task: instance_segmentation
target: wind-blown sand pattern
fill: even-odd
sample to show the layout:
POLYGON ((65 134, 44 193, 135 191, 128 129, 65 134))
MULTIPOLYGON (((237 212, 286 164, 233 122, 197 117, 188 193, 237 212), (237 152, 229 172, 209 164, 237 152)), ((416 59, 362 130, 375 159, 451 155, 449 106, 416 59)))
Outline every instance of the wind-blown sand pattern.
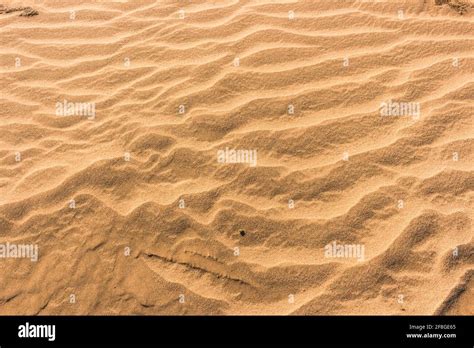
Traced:
POLYGON ((19 2, 3 1, 4 7, 32 7, 38 14, 30 17, 14 12, 0 14, 0 243, 38 245, 39 260, 9 257, 0 258, 0 314, 474 314, 473 167, 474 11, 466 0, 462 12, 456 2, 437 6, 434 1, 129 1, 29 1, 19 2), (218 158, 227 149, 256 151, 255 163, 221 163, 218 158), (358 246, 363 257, 328 257, 326 245, 358 246), (57 104, 65 102, 90 103, 89 113, 60 114, 57 104), (381 104, 390 101, 411 105, 404 115, 381 115, 381 104))

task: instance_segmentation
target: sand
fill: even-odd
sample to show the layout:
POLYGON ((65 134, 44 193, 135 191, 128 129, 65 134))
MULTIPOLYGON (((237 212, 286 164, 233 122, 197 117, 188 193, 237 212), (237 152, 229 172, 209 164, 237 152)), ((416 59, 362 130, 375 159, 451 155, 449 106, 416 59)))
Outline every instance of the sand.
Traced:
POLYGON ((473 127, 474 65, 474 8, 455 1, 436 6, 435 1, 199 1, 2 1, 4 8, 32 7, 26 11, 0 12, 0 248, 0 314, 246 314, 365 315, 474 314, 474 243, 473 236, 474 180, 473 127), (20 255, 19 248, 30 245, 38 249, 37 261, 25 248, 20 255))

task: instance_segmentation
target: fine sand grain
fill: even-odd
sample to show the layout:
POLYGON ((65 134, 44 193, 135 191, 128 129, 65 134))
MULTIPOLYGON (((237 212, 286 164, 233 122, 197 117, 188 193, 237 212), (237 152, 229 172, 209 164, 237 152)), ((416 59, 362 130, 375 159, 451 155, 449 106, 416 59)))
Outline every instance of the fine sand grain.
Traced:
POLYGON ((73 1, 2 1, 0 12, 0 245, 0 314, 418 314, 474 314, 474 242, 473 238, 474 178, 474 10, 471 1, 334 1, 301 0, 73 1), (30 245, 38 247, 38 261, 5 252, 13 246, 30 245))

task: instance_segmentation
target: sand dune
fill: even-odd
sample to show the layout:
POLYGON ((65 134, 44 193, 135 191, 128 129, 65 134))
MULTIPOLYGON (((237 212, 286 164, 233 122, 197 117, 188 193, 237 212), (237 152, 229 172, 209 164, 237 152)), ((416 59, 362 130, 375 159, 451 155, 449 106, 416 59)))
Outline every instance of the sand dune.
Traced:
POLYGON ((353 1, 192 0, 188 1, 4 1, 0 16, 0 225, 0 314, 474 314, 474 241, 473 237, 474 179, 474 22, 472 1, 353 1), (38 258, 13 256, 5 250, 13 246, 30 245, 38 247, 38 258), (14 7, 32 7, 26 10, 6 11, 14 7))

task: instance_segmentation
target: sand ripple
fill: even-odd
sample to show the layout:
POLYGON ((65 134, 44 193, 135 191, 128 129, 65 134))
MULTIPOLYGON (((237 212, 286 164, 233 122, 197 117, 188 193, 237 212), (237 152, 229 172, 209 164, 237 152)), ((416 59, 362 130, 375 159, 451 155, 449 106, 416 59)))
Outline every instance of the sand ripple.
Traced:
POLYGON ((33 17, 19 17, 17 13, 0 13, 0 243, 38 244, 40 260, 0 259, 0 314, 474 314, 473 289, 474 242, 472 225, 474 201, 473 107, 474 83, 474 9, 435 5, 430 1, 371 2, 361 1, 139 1, 122 2, 25 1, 40 13, 33 17), (219 163, 217 154, 227 148, 257 151, 255 166, 250 163, 219 163), (419 105, 420 114, 381 116, 380 105, 389 100, 419 105), (327 257, 325 246, 334 244, 364 247, 364 257, 327 257), (93 103, 94 113, 58 116, 57 102, 93 103))

